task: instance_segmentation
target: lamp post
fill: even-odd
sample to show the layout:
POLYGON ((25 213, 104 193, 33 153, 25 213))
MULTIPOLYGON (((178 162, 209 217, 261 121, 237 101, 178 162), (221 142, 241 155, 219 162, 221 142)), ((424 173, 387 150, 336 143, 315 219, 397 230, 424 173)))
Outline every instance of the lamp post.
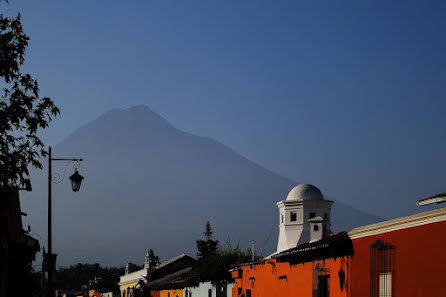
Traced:
MULTIPOLYGON (((52 152, 51 147, 49 147, 48 154, 48 166, 49 170, 48 179, 48 252, 47 256, 48 278, 48 297, 54 297, 53 280, 53 271, 55 268, 56 254, 52 254, 52 202, 51 204, 52 196, 52 161, 73 161, 80 165, 80 162, 84 159, 70 158, 52 158, 52 152)), ((75 167, 75 172, 70 178, 73 192, 79 191, 80 187, 83 177, 79 174, 77 169, 79 166, 75 167)), ((62 180, 64 176, 60 179, 62 180)))

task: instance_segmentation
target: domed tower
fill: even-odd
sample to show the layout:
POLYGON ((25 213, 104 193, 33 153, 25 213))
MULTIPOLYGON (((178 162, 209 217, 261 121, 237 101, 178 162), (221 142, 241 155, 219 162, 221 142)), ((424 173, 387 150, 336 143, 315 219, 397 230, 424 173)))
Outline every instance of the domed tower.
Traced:
POLYGON ((288 249, 293 248, 300 244, 304 243, 313 242, 321 239, 331 233, 330 229, 331 225, 330 221, 331 217, 331 207, 334 201, 325 200, 320 190, 315 186, 307 184, 300 184, 292 189, 289 193, 286 199, 277 203, 279 210, 279 237, 277 249, 277 253, 281 252, 288 249))

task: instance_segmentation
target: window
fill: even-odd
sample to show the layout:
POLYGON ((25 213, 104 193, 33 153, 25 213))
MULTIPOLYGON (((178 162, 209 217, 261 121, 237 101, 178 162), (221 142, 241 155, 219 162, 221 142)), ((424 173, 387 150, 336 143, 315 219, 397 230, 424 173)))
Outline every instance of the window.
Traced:
POLYGON ((326 212, 324 215, 324 219, 328 219, 328 214, 326 212))
POLYGON ((251 291, 252 290, 248 289, 246 291, 246 297, 251 297, 251 291))
POLYGON ((315 232, 319 231, 319 226, 318 225, 314 225, 313 228, 313 229, 315 232))
POLYGON ((326 225, 324 223, 323 228, 323 232, 326 232, 326 225))
POLYGON ((208 297, 212 297, 212 289, 208 289, 208 297))
POLYGON ((242 294, 242 288, 238 288, 238 296, 241 296, 242 294))
POLYGON ((313 269, 313 297, 329 297, 329 292, 330 274, 330 270, 326 268, 318 263, 313 269))
POLYGON ((281 223, 284 223, 284 215, 282 213, 281 218, 281 223))
POLYGON ((379 273, 379 297, 392 297, 392 273, 390 272, 379 273))
POLYGON ((394 296, 394 279, 393 274, 395 273, 394 268, 394 261, 395 246, 389 243, 384 242, 378 239, 370 247, 370 263, 371 267, 370 272, 370 297, 390 297, 394 296))
POLYGON ((315 217, 316 216, 314 212, 310 212, 309 217, 310 219, 315 217))
POLYGON ((293 221, 297 221, 297 213, 295 212, 291 212, 291 214, 290 221, 295 222, 293 221))

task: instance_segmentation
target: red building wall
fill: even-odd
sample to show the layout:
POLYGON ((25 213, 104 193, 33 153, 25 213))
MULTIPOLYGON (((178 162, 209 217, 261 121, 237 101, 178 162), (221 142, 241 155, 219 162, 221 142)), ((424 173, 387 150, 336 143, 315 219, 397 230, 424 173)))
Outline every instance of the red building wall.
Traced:
MULTIPOLYGON (((233 271, 233 276, 235 280, 235 284, 232 293, 233 297, 246 296, 246 290, 250 288, 252 297, 285 297, 289 296, 298 297, 313 297, 313 267, 318 264, 322 265, 323 261, 317 262, 310 262, 302 264, 291 265, 288 263, 278 263, 273 259, 261 264, 243 266, 241 277, 238 271, 233 271), (239 294, 239 289, 241 289, 241 294, 239 294)), ((339 258, 337 259, 329 259, 325 261, 324 267, 330 269, 330 279, 329 283, 330 291, 330 297, 347 297, 347 287, 349 258, 339 258), (339 273, 342 267, 346 277, 344 281, 343 288, 341 289, 339 273)))
POLYGON ((446 296, 446 222, 444 221, 415 227, 354 239, 353 240, 354 255, 351 264, 351 297, 359 297, 370 296, 370 247, 377 239, 395 245, 394 260, 394 297, 414 297, 437 296, 446 296))

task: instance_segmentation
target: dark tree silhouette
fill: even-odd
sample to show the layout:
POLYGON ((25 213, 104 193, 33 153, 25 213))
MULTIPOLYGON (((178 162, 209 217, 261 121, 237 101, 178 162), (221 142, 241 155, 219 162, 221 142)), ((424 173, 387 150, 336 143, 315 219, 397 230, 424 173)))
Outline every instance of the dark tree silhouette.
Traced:
POLYGON ((196 241, 197 249, 197 255, 200 261, 207 258, 212 255, 215 255, 218 251, 218 240, 213 240, 212 237, 213 232, 209 220, 206 224, 206 227, 205 232, 203 232, 205 236, 205 240, 198 240, 196 241))
MULTIPOLYGON (((49 97, 39 97, 39 89, 37 81, 28 74, 22 72, 22 67, 24 63, 25 53, 29 38, 23 31, 20 14, 15 17, 6 17, 0 14, 0 125, 0 186, 16 186, 24 181, 29 174, 28 165, 38 168, 42 168, 39 158, 46 156, 47 154, 43 143, 37 134, 39 129, 48 127, 48 124, 60 111, 49 97)), ((0 4, 4 2, 8 0, 0 0, 0 4)))

